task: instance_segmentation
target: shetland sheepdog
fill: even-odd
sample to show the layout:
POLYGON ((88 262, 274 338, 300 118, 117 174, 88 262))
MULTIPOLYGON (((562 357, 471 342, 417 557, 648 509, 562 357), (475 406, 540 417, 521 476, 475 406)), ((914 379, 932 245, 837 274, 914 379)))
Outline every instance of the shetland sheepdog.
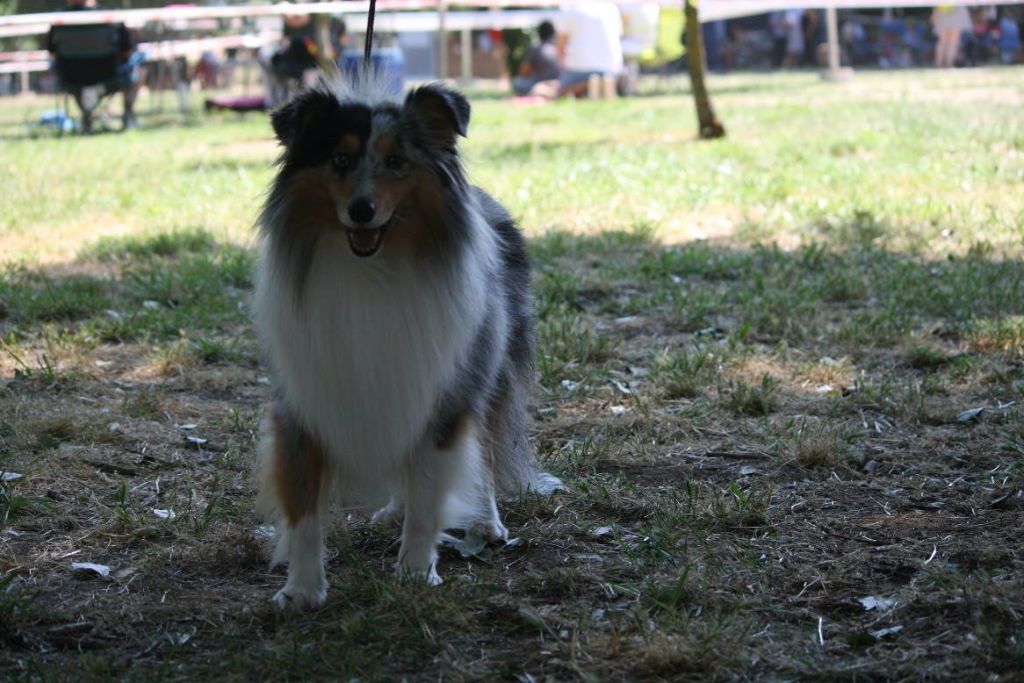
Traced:
POLYGON ((468 182, 457 144, 467 132, 471 107, 463 95, 440 84, 422 86, 397 99, 376 91, 370 78, 359 84, 323 81, 271 113, 272 127, 283 149, 278 170, 258 220, 261 242, 254 303, 256 325, 274 376, 274 401, 268 412, 261 447, 262 475, 258 507, 278 519, 279 537, 273 563, 288 562, 287 583, 273 598, 280 608, 312 608, 324 603, 326 591, 321 525, 330 494, 378 510, 373 519, 403 516, 397 573, 438 585, 437 546, 445 529, 462 529, 507 541, 495 497, 531 489, 547 494, 560 486, 557 479, 539 469, 528 436, 528 404, 533 383, 534 325, 525 242, 512 217, 495 199, 468 182))

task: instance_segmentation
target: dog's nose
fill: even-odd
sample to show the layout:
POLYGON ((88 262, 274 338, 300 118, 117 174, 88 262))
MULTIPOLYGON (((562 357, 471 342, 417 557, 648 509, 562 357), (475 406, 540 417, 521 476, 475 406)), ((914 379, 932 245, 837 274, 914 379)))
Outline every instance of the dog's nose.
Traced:
POLYGON ((355 223, 362 224, 370 223, 374 218, 376 207, 372 199, 366 197, 356 198, 349 206, 348 209, 349 216, 355 223))

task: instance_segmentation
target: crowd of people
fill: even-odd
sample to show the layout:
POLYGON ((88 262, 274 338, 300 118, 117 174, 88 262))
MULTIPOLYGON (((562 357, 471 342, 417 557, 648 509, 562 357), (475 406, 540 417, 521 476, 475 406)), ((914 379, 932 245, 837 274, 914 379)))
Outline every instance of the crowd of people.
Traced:
MULTIPOLYGON (((941 5, 934 8, 912 8, 871 13, 842 12, 840 16, 840 39, 843 61, 851 66, 893 68, 932 66, 943 67, 1024 63, 1024 51, 1021 36, 1024 31, 1024 8, 1018 5, 972 7, 941 5)), ((709 68, 714 71, 751 68, 794 68, 823 65, 827 58, 824 12, 814 9, 796 9, 726 21, 710 22, 703 27, 709 68)))
POLYGON ((1024 13, 1019 6, 1002 8, 987 6, 968 9, 962 6, 938 6, 932 15, 931 22, 938 39, 934 53, 935 66, 949 68, 961 63, 965 65, 981 65, 995 62, 1005 64, 1024 62, 1024 44, 1020 38, 1024 27, 1024 13))
MULTIPOLYGON (((662 8, 657 2, 619 3, 605 0, 566 4, 553 20, 540 23, 530 48, 513 59, 510 48, 501 45, 502 31, 490 31, 488 44, 507 55, 514 95, 546 100, 564 97, 610 98, 633 91, 640 66, 665 70, 684 65, 681 9, 662 8), (662 43, 674 41, 679 51, 661 63, 644 62, 644 55, 662 51, 662 43), (665 17, 669 11, 677 12, 674 21, 665 17)), ((1024 5, 972 7, 945 5, 929 9, 909 9, 870 13, 841 12, 840 35, 843 62, 856 66, 902 67, 932 65, 942 68, 999 63, 1024 63, 1024 5)), ((824 66, 827 56, 824 12, 816 9, 793 9, 724 21, 710 21, 701 26, 708 66, 713 71, 824 66)), ((274 106, 296 88, 326 59, 342 65, 347 37, 344 22, 337 17, 330 19, 328 55, 318 55, 319 43, 310 14, 284 15, 282 42, 262 49, 258 61, 264 71, 267 94, 259 106, 274 106)), ((119 48, 125 56, 123 71, 103 87, 124 93, 124 126, 135 126, 133 106, 139 80, 133 37, 122 25, 119 48)), ((207 86, 217 86, 223 60, 212 54, 204 55, 188 78, 194 77, 207 86)), ((68 12, 96 8, 96 0, 66 0, 68 12)), ((81 106, 88 91, 76 87, 70 90, 81 106)), ((56 37, 49 35, 46 48, 56 53, 56 37)), ((87 130, 92 124, 87 113, 83 124, 87 130)))
POLYGON ((622 41, 624 32, 623 19, 618 6, 611 1, 597 0, 590 3, 570 6, 560 14, 557 27, 551 22, 545 21, 537 28, 538 42, 528 50, 513 81, 513 89, 517 95, 550 98, 569 96, 612 97, 618 92, 624 68, 624 61, 622 41))
MULTIPOLYGON (((657 3, 636 3, 632 6, 621 6, 609 0, 595 0, 585 3, 566 5, 554 22, 544 21, 537 28, 537 39, 519 62, 512 78, 513 89, 516 95, 551 99, 568 96, 609 98, 628 89, 626 56, 634 44, 653 42, 657 32, 659 7, 657 3)), ((269 49, 261 58, 267 71, 271 103, 281 100, 279 92, 302 79, 317 64, 316 45, 308 16, 285 16, 284 46, 269 49)), ((345 41, 345 24, 332 20, 331 40, 336 59, 342 54, 345 41)), ((500 31, 495 40, 488 36, 492 49, 500 46, 500 31)))
MULTIPOLYGON (((994 64, 1024 63, 1024 7, 1019 5, 972 7, 945 5, 933 9, 919 8, 869 13, 841 12, 840 39, 843 62, 852 66, 889 68, 934 65, 940 68, 994 64)), ((536 41, 523 57, 512 83, 515 94, 551 98, 566 96, 607 96, 611 91, 630 92, 631 69, 637 69, 638 57, 658 39, 661 8, 655 3, 616 3, 597 1, 565 7, 557 22, 544 22, 537 30, 536 41)), ((816 9, 794 9, 724 21, 710 21, 701 26, 709 70, 722 73, 733 69, 786 69, 824 66, 827 61, 827 37, 824 12, 816 9)), ((652 65, 658 69, 672 69, 673 63, 652 65)), ((682 68, 684 57, 678 57, 674 66, 682 68)))

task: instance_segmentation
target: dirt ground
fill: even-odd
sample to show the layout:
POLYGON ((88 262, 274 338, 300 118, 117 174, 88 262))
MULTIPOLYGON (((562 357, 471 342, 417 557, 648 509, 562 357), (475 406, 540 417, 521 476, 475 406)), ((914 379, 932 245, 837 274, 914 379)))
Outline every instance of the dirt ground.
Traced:
MULTIPOLYGON (((781 293, 825 271, 799 255, 726 246, 665 247, 634 236, 535 240, 542 348, 536 409, 536 442, 543 460, 569 487, 552 497, 508 501, 503 515, 516 541, 467 557, 446 548, 439 568, 446 582, 436 590, 392 579, 398 527, 373 527, 361 511, 336 509, 328 538, 331 595, 323 610, 280 616, 269 602, 284 573, 267 568, 269 529, 254 515, 250 465, 269 385, 247 323, 246 287, 222 287, 227 316, 214 322, 175 319, 180 335, 148 335, 162 318, 111 328, 107 320, 147 295, 135 291, 142 270, 82 259, 74 269, 49 274, 54 291, 91 270, 105 296, 100 308, 32 317, 23 299, 8 298, 0 405, 0 451, 8 478, 2 490, 0 660, 10 676, 32 680, 281 678, 595 680, 777 679, 1017 680, 1024 658, 1021 641, 1024 437, 1018 403, 1024 381, 1018 338, 955 329, 942 316, 921 316, 907 341, 848 339, 844 321, 885 304, 871 293, 819 302, 786 323, 743 325, 767 300, 748 310, 739 295, 759 271, 781 293), (666 287, 726 292, 713 304, 665 296, 666 287), (74 563, 104 564, 103 576, 74 563)), ((151 269, 190 272, 189 259, 218 258, 200 244, 196 252, 155 257, 151 269)), ((835 267, 867 277, 864 261, 844 256, 835 267)), ((171 315, 171 303, 146 298, 141 310, 171 315)), ((1010 268, 1020 282, 1021 264, 984 262, 979 269, 1010 268)), ((212 309, 224 303, 198 294, 193 304, 212 309)))

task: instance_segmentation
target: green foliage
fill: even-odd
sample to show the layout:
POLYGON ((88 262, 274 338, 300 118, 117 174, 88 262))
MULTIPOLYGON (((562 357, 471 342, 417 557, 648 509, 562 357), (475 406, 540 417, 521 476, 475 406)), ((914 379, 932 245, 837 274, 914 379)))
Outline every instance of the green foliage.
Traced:
POLYGON ((662 384, 665 397, 669 399, 692 398, 700 395, 704 386, 712 382, 718 370, 717 365, 722 360, 707 346, 698 346, 694 346, 659 358, 656 368, 658 381, 662 384))
POLYGON ((216 239, 208 230, 193 227, 168 233, 160 233, 148 236, 139 236, 133 235, 119 238, 105 237, 101 238, 83 252, 83 256, 97 259, 101 261, 120 261, 143 260, 154 258, 166 259, 183 255, 192 255, 213 252, 218 246, 216 239))
POLYGON ((766 416, 775 411, 778 403, 777 391, 778 387, 777 381, 768 374, 764 374, 759 385, 751 385, 742 380, 731 380, 719 387, 720 400, 724 406, 738 415, 759 416, 766 416))
POLYGON ((0 309, 5 317, 22 325, 40 322, 77 320, 95 315, 109 306, 106 283, 95 277, 79 276, 57 279, 36 271, 21 268, 4 274, 0 279, 0 309))
POLYGON ((911 347, 907 354, 907 361, 910 366, 917 369, 928 370, 933 370, 941 367, 947 364, 951 359, 941 351, 932 346, 919 344, 911 347))

